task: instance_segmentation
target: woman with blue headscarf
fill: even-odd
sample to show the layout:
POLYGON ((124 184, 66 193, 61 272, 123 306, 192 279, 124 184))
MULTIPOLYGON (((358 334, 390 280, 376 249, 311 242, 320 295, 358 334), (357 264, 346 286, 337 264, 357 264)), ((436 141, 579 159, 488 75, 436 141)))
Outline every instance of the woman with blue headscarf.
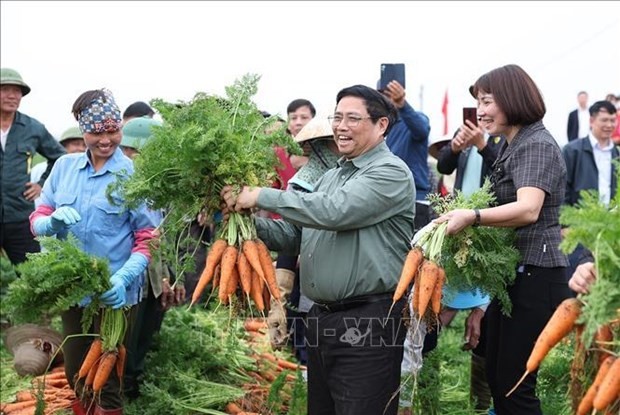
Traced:
MULTIPOLYGON (((128 209, 123 205, 124 199, 116 192, 111 194, 112 201, 105 195, 109 185, 133 173, 133 162, 124 155, 119 147, 122 137, 120 111, 111 92, 105 89, 87 91, 80 95, 73 105, 72 111, 83 134, 87 149, 85 153, 68 154, 58 159, 44 186, 35 211, 30 217, 31 228, 35 236, 55 236, 65 239, 70 232, 79 240, 84 251, 95 256, 108 258, 111 274, 110 278, 111 288, 100 297, 101 301, 108 306, 115 308, 128 307, 128 315, 140 299, 144 273, 150 259, 149 243, 156 237, 155 229, 161 221, 161 214, 149 210, 143 205, 134 209, 128 209)), ((122 415, 122 402, 120 382, 113 370, 94 406, 75 399, 72 408, 76 415, 122 415)), ((93 340, 94 336, 79 336, 67 339, 64 349, 66 375, 77 396, 82 396, 83 381, 76 383, 74 378, 93 340)), ((63 334, 67 336, 81 334, 82 305, 86 305, 90 299, 86 299, 62 315, 63 334)), ((94 333, 100 322, 93 322, 89 333, 94 333)), ((131 316, 127 330, 131 330, 131 316)))

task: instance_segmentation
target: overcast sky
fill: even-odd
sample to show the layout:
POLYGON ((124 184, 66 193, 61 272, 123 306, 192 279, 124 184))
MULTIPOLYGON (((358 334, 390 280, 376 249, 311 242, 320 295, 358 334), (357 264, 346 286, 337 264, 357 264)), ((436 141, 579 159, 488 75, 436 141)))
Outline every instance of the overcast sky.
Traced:
POLYGON ((620 3, 591 1, 513 2, 400 2, 376 1, 289 2, 141 1, 105 2, 1 1, 1 66, 17 69, 33 91, 22 100, 21 111, 42 121, 55 136, 74 123, 69 111, 75 99, 85 90, 106 87, 113 91, 121 110, 134 101, 161 98, 171 101, 188 100, 199 90, 224 95, 224 87, 247 72, 262 75, 255 101, 261 109, 285 116, 287 103, 296 98, 309 98, 323 117, 334 109, 336 93, 344 87, 359 83, 375 87, 381 63, 406 63, 407 100, 431 118, 431 137, 443 135, 442 102, 446 89, 449 97, 449 130, 461 125, 461 107, 475 105, 466 90, 482 73, 511 62, 522 66, 540 87, 548 106, 544 122, 560 144, 566 143, 567 114, 576 107, 576 95, 581 89, 590 92, 590 104, 610 93, 620 94, 620 3))

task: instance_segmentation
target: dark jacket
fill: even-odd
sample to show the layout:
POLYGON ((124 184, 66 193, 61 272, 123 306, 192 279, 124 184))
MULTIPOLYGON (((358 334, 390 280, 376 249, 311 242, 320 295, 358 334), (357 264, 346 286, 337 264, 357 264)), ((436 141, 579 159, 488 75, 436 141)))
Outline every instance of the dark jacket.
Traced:
MULTIPOLYGON (((463 178, 469 153, 469 151, 473 151, 476 147, 472 146, 458 153, 453 153, 450 145, 446 145, 439 151, 437 168, 440 173, 448 175, 453 173, 456 168, 456 175, 454 188, 460 190, 462 187, 463 178)), ((487 144, 479 153, 483 156, 483 163, 481 173, 481 179, 480 186, 482 186, 486 177, 490 174, 492 166, 505 139, 500 137, 488 137, 487 144)))
POLYGON ((50 172, 55 161, 66 152, 64 148, 48 131, 45 126, 35 119, 16 111, 15 118, 8 133, 5 151, 0 148, 0 223, 10 223, 28 221, 29 216, 34 210, 34 203, 25 199, 23 194, 26 189, 26 183, 30 181, 30 171, 32 159, 37 152, 48 160, 47 168, 40 180, 39 184, 43 185, 50 172))
POLYGON ((569 113, 567 128, 567 137, 569 142, 574 140, 578 138, 579 132, 579 122, 578 111, 577 109, 569 113))
MULTIPOLYGON (((588 137, 584 137, 573 141, 564 146, 563 150, 563 154, 567 170, 567 186, 565 194, 565 204, 569 205, 573 205, 579 201, 579 193, 583 190, 594 190, 598 191, 598 170, 594 158, 593 149, 588 137)), ((611 189, 611 199, 614 197, 617 184, 614 164, 612 162, 611 189)), ((618 146, 614 146, 612 150, 612 159, 618 159, 620 156, 618 146)))

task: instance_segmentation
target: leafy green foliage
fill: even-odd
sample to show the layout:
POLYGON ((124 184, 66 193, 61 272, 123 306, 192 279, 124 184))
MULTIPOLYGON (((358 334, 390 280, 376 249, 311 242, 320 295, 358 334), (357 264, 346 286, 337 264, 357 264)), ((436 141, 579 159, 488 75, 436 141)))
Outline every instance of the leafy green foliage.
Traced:
POLYGON ((142 394, 135 404, 126 407, 126 414, 154 414, 169 413, 182 414, 207 413, 203 411, 221 409, 228 403, 243 395, 243 391, 236 386, 251 380, 245 373, 253 368, 254 360, 249 357, 251 351, 246 342, 239 339, 243 334, 242 322, 235 326, 235 319, 231 321, 226 309, 212 310, 206 311, 197 307, 188 310, 177 308, 168 310, 160 331, 155 338, 154 346, 147 357, 142 394))
POLYGON ((124 195, 129 206, 135 206, 146 201, 153 209, 164 209, 166 214, 162 228, 164 234, 171 235, 162 246, 167 263, 184 271, 188 262, 179 252, 190 250, 192 243, 185 237, 189 224, 200 213, 210 220, 220 208, 220 191, 224 185, 272 186, 279 160, 274 151, 275 146, 285 147, 291 154, 301 154, 301 149, 285 131, 285 125, 279 125, 276 115, 265 119, 251 98, 257 93, 259 76, 247 74, 226 88, 226 98, 199 92, 188 102, 171 103, 160 99, 151 100, 151 105, 159 111, 164 121, 163 126, 153 128, 153 135, 141 150, 140 155, 134 160, 135 172, 130 178, 118 182, 114 189, 124 195))
POLYGON ((2 250, 0 253, 0 324, 3 328, 9 321, 9 316, 6 307, 4 299, 8 292, 8 288, 11 282, 13 282, 17 277, 14 266, 11 263, 9 259, 2 250))
POLYGON ((594 190, 584 191, 580 194, 580 201, 574 206, 563 206, 560 215, 560 223, 569 228, 560 246, 564 253, 571 253, 579 243, 593 253, 597 272, 597 282, 591 286, 588 294, 582 296, 582 300, 586 303, 579 321, 585 323, 583 339, 591 339, 598 326, 617 318, 617 311, 620 307, 620 168, 620 164, 615 170, 618 182, 618 186, 614 198, 607 207, 599 201, 598 192, 594 190))
POLYGON ((3 296, 7 294, 9 284, 17 278, 14 266, 11 263, 8 257, 7 258, 4 254, 0 254, 0 296, 3 296))
POLYGON ((27 260, 16 267, 19 277, 10 284, 7 296, 4 300, 4 306, 14 323, 34 323, 41 322, 42 317, 58 314, 77 304, 86 296, 91 296, 93 300, 84 310, 83 327, 85 332, 102 303, 98 300, 99 295, 109 288, 109 266, 107 260, 89 255, 80 249, 77 239, 70 234, 67 240, 61 240, 51 237, 43 237, 39 239, 42 247, 42 252, 27 254, 27 260))
MULTIPOLYGON (((446 235, 441 244, 441 251, 438 262, 446 271, 447 283, 452 289, 460 291, 472 291, 479 289, 500 301, 504 313, 509 315, 511 308, 511 303, 506 289, 514 280, 516 276, 516 267, 520 258, 520 254, 514 246, 515 233, 513 229, 494 227, 481 226, 479 227, 468 227, 455 235, 446 235)), ((495 205, 495 197, 491 191, 491 183, 487 180, 481 188, 467 197, 457 190, 454 196, 444 197, 437 195, 429 196, 434 210, 440 215, 455 209, 482 209, 495 205)))

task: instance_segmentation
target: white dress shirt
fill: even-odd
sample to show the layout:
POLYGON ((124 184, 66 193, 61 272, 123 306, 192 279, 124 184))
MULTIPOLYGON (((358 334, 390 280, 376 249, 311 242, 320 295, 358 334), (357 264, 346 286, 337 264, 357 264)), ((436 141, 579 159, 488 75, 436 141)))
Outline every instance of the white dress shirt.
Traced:
POLYGON ((578 108, 578 125, 579 129, 578 134, 578 138, 586 137, 590 132, 590 114, 588 108, 584 109, 578 108))
POLYGON ((604 147, 600 145, 599 140, 590 133, 588 137, 592 146, 595 163, 598 171, 598 184, 599 200, 607 206, 609 206, 611 194, 611 178, 612 170, 611 166, 612 154, 612 150, 615 144, 609 139, 604 147))

